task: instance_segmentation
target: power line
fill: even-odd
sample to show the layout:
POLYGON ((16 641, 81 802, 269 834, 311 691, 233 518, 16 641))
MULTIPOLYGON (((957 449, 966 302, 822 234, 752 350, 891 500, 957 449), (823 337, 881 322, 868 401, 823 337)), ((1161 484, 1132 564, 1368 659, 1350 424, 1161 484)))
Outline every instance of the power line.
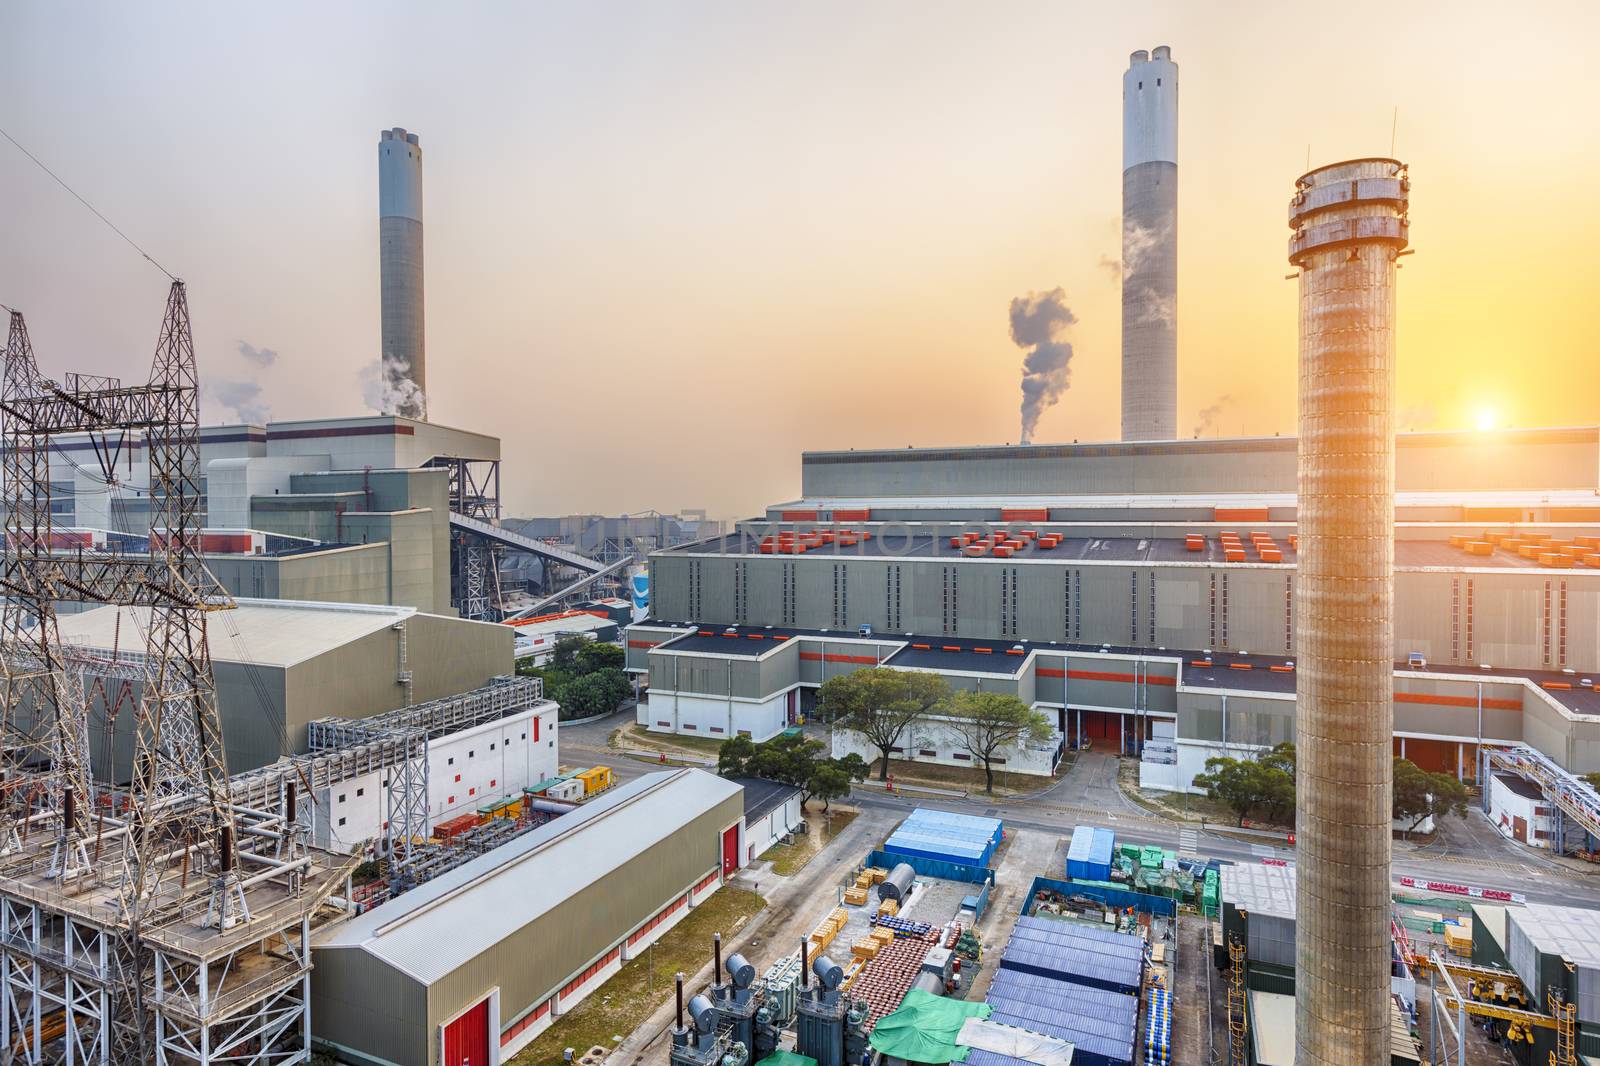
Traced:
POLYGON ((4 137, 59 185, 104 223, 130 246, 171 280, 175 282, 180 280, 163 266, 75 190, 5 130, 0 127, 0 135, 4 137))

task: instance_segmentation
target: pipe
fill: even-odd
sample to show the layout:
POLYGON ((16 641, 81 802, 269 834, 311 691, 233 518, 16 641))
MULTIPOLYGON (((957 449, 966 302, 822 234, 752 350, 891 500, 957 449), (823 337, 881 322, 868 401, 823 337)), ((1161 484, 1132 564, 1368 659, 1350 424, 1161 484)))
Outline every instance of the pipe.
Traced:
POLYGON ((684 1030, 683 1019, 684 1002, 683 997, 683 988, 684 976, 682 972, 678 972, 675 976, 675 1006, 676 1028, 680 1032, 684 1030))
POLYGON ((713 945, 714 953, 714 985, 722 985, 722 940, 720 932, 714 934, 714 941, 713 945))
POLYGON ((809 988, 809 974, 808 941, 802 938, 800 947, 801 979, 801 985, 803 991, 809 988))

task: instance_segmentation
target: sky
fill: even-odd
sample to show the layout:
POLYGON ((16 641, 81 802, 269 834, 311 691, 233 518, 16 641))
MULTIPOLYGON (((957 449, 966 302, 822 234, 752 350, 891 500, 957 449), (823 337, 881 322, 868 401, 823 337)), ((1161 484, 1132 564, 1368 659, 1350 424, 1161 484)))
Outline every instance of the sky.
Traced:
MULTIPOLYGON (((1294 432, 1296 285, 1286 280, 1287 202, 1305 165, 1393 152, 1411 165, 1412 255, 1400 273, 1398 393, 1402 428, 1593 424, 1600 416, 1597 322, 1600 148, 1583 45, 1600 34, 1600 7, 1577 3, 1348 3, 1306 9, 1267 3, 812 3, 98 4, 21 0, 0 7, 0 124, 189 287, 208 423, 363 414, 361 375, 378 354, 377 134, 392 125, 418 132, 424 152, 428 386, 432 420, 500 436, 509 514, 699 509, 732 518, 799 495, 802 450, 996 443, 1018 441, 1021 351, 1008 334, 1011 300, 1060 287, 1073 316, 1069 390, 1040 419, 1035 442, 1115 439, 1119 426, 1120 254, 1121 76, 1132 50, 1168 43, 1180 68, 1179 224, 1179 428, 1187 435, 1294 432)), ((10 145, 0 141, 0 302, 24 310, 43 370, 145 375, 168 280, 10 145)))

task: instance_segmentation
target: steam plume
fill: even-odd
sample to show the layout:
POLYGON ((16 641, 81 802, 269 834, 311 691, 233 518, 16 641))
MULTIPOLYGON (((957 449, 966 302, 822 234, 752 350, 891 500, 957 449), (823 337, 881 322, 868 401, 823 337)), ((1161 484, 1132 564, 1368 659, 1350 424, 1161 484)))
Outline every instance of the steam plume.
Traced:
POLYGON ((397 357, 373 361, 362 368, 359 375, 363 401, 367 407, 381 414, 420 418, 426 417, 426 397, 420 388, 408 377, 409 363, 397 357))
POLYGON ((1056 403, 1068 385, 1073 346, 1063 339, 1066 330, 1078 320, 1065 303, 1065 292, 1060 286, 1046 292, 1035 292, 1013 299, 1010 306, 1010 332, 1015 345, 1026 350, 1022 363, 1021 442, 1025 444, 1031 441, 1042 411, 1056 403))
POLYGON ((1194 434, 1197 438, 1217 426, 1219 420, 1225 409, 1232 405, 1234 401, 1231 394, 1224 394, 1216 399, 1212 404, 1199 412, 1197 423, 1194 430, 1194 434))
POLYGON ((273 366, 278 356, 277 350, 268 348, 258 348, 246 341, 240 340, 238 346, 237 351, 245 360, 263 368, 273 366))
POLYGON ((262 397, 262 386, 252 381, 231 381, 225 380, 210 385, 212 394, 218 403, 233 412, 239 422, 261 426, 270 420, 270 406, 262 397))

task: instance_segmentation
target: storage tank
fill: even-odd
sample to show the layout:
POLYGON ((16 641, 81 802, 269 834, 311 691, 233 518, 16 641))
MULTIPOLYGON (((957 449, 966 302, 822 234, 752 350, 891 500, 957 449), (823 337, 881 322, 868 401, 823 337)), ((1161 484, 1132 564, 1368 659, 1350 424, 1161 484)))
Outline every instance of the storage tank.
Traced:
POLYGON ((908 895, 915 880, 915 870, 908 863, 898 863, 877 887, 879 899, 899 902, 908 895))
POLYGON ((1393 559, 1395 448, 1395 285, 1398 257, 1408 245, 1409 181, 1404 163, 1368 157, 1321 167, 1298 178, 1289 209, 1289 258, 1299 276, 1298 577, 1294 596, 1297 704, 1296 1024, 1297 1064, 1354 1064, 1384 1061, 1389 1055, 1393 689, 1393 559))

